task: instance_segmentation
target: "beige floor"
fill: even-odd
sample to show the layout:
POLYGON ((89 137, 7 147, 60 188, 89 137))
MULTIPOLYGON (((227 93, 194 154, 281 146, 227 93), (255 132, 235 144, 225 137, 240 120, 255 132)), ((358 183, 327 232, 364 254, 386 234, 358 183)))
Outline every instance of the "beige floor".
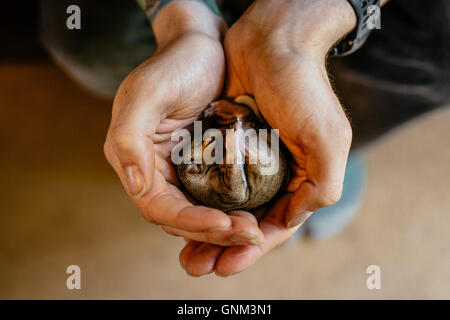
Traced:
POLYGON ((102 145, 109 118, 110 104, 93 98, 77 87, 54 66, 44 64, 0 65, 0 171, 0 298, 149 298, 262 298, 266 299, 329 298, 450 298, 450 108, 445 108, 411 123, 366 150, 369 169, 369 181, 366 199, 356 219, 343 233, 327 241, 321 242, 300 241, 277 249, 242 274, 228 278, 209 276, 198 278, 189 277, 178 265, 177 257, 184 241, 166 235, 159 229, 145 222, 123 192, 118 180, 103 158, 102 145), (82 291, 68 291, 65 286, 65 268, 71 264, 80 265, 82 272, 82 291), (373 264, 380 265, 382 289, 370 291, 366 287, 366 267, 373 264))

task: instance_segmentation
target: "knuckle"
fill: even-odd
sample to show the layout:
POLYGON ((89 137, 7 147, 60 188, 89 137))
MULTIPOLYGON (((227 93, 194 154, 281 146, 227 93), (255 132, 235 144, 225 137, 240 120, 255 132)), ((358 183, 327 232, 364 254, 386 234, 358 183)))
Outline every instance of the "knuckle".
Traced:
POLYGON ((144 219, 153 224, 158 225, 160 224, 154 219, 153 214, 151 208, 145 207, 140 207, 139 210, 144 219))
POLYGON ((343 122, 340 128, 340 134, 341 140, 348 144, 350 144, 352 140, 353 136, 353 133, 352 128, 349 121, 347 120, 344 122, 343 122))
POLYGON ((147 212, 142 212, 142 215, 145 219, 146 220, 151 223, 155 225, 160 225, 160 223, 159 223, 147 212))
POLYGON ((337 121, 334 125, 329 127, 330 131, 326 133, 327 138, 334 137, 334 141, 343 144, 347 145, 347 144, 351 143, 353 135, 352 126, 351 128, 350 122, 346 119, 348 118, 343 118, 342 121, 337 121))
POLYGON ((132 135, 121 131, 121 130, 116 128, 112 130, 110 137, 110 141, 111 149, 115 152, 117 153, 130 151, 132 149, 133 145, 133 139, 132 135))
POLYGON ((342 188, 332 188, 323 192, 320 197, 319 202, 319 206, 322 207, 327 207, 332 205, 336 203, 340 200, 342 193, 342 188))
POLYGON ((109 138, 107 138, 103 146, 103 152, 105 156, 105 157, 109 163, 112 163, 113 154, 111 148, 109 138))
POLYGON ((178 237, 179 236, 180 236, 175 230, 171 228, 166 226, 162 226, 162 228, 167 234, 178 237))

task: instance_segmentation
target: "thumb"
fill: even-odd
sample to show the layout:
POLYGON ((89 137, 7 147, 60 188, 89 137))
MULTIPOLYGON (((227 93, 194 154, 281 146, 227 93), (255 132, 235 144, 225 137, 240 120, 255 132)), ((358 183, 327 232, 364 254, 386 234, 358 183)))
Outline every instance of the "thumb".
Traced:
POLYGON ((138 199, 142 198, 150 189, 152 185, 155 162, 155 155, 152 137, 160 121, 159 115, 153 116, 148 107, 134 107, 127 105, 114 115, 111 123, 104 146, 104 151, 106 158, 118 175, 125 189, 131 197, 138 199))
POLYGON ((153 142, 145 136, 134 134, 113 131, 108 137, 105 143, 104 150, 106 158, 118 175, 125 189, 131 197, 138 199, 145 195, 152 185, 154 166, 154 159, 153 142))

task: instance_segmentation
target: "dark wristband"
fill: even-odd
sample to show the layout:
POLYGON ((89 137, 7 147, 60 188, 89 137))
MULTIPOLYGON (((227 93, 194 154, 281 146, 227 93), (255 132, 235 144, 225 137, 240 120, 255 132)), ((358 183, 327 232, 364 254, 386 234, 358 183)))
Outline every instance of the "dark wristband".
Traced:
POLYGON ((348 55, 356 51, 364 44, 374 28, 369 28, 369 22, 372 22, 375 17, 379 14, 379 10, 370 10, 369 8, 374 5, 380 8, 380 0, 348 0, 352 6, 357 16, 357 27, 351 32, 342 39, 330 52, 330 56, 343 56, 348 55))

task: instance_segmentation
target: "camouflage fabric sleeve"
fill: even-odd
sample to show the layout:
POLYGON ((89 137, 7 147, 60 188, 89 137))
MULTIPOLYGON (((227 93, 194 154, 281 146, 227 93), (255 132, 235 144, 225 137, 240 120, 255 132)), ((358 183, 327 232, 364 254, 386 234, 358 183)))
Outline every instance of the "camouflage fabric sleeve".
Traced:
POLYGON ((146 15, 150 21, 154 20, 158 12, 166 5, 174 1, 194 1, 202 3, 206 5, 211 11, 220 16, 221 14, 218 6, 215 0, 136 0, 142 9, 145 11, 146 15))

